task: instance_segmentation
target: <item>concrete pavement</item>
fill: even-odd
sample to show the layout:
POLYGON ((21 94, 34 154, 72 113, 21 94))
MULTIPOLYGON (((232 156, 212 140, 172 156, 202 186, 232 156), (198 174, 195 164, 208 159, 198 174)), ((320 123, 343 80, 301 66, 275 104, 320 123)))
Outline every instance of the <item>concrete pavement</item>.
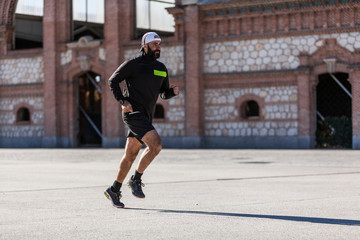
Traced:
MULTIPOLYGON (((115 209, 102 193, 114 180, 123 149, 0 149, 0 239, 173 239, 344 239, 360 239, 360 151, 346 150, 184 150, 164 149, 151 165, 143 176, 145 199, 135 199, 126 185, 122 189, 125 209, 115 209)), ((137 159, 130 173, 132 174, 139 159, 137 159)))

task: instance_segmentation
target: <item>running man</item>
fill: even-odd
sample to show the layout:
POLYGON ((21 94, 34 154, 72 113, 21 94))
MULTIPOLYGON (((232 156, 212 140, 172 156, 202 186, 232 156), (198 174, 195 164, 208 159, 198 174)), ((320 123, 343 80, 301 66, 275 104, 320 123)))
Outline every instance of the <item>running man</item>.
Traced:
POLYGON ((145 144, 146 148, 140 158, 135 174, 128 180, 128 185, 131 189, 133 195, 138 198, 145 198, 142 188, 143 184, 141 178, 142 174, 152 161, 162 149, 162 143, 159 135, 152 124, 152 117, 159 94, 162 99, 169 99, 179 94, 179 88, 174 85, 169 87, 168 71, 164 64, 156 60, 160 57, 160 48, 161 38, 154 32, 148 32, 142 36, 141 49, 142 55, 120 65, 117 70, 113 73, 109 80, 109 86, 115 98, 122 106, 122 117, 124 122, 129 129, 125 149, 125 153, 122 158, 120 164, 116 179, 111 187, 105 190, 104 194, 112 203, 114 207, 123 208, 124 204, 120 202, 121 194, 120 190, 124 181, 143 144, 145 144), (125 83, 122 91, 119 85, 123 80, 125 83))

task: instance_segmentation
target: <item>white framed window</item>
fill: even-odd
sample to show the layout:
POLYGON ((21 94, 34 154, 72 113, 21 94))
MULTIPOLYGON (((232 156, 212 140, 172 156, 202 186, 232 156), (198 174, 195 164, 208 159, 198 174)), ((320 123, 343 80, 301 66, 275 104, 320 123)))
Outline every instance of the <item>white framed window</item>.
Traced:
POLYGON ((105 16, 104 17, 105 11, 104 0, 72 0, 72 18, 73 22, 72 39, 73 41, 77 41, 79 39, 83 36, 90 36, 96 39, 103 39, 104 35, 103 35, 105 16))
POLYGON ((20 14, 38 16, 43 16, 43 0, 18 0, 17 6, 16 9, 16 14, 20 14))
POLYGON ((173 7, 175 6, 175 0, 136 0, 136 28, 138 29, 159 31, 162 32, 174 32, 175 30, 174 26, 175 22, 173 16, 167 12, 166 8, 173 7))
POLYGON ((73 20, 76 21, 95 23, 98 23, 103 24, 104 22, 104 0, 73 0, 73 20))
POLYGON ((43 46, 43 0, 18 0, 15 12, 15 32, 13 49, 17 50, 21 49, 42 48, 43 46))

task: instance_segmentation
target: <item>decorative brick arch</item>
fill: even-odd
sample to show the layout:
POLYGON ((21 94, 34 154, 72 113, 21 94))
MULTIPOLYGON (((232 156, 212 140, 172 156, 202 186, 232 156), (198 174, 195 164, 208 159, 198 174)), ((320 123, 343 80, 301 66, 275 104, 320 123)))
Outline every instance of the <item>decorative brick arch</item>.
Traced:
MULTIPOLYGON (((304 56, 300 58, 300 65, 309 67, 310 71, 309 80, 311 93, 314 97, 316 93, 316 87, 318 83, 318 77, 319 75, 328 73, 330 69, 328 67, 325 61, 328 60, 335 60, 332 71, 337 72, 349 73, 350 76, 352 71, 353 66, 359 65, 360 61, 360 52, 356 51, 352 52, 338 44, 336 39, 323 39, 322 42, 322 46, 316 51, 312 55, 304 56)), ((350 80, 354 78, 349 77, 350 84, 354 83, 350 80)))
POLYGON ((235 106, 238 111, 238 119, 241 121, 263 121, 264 119, 265 103, 264 99, 256 95, 252 94, 247 94, 243 96, 236 100, 235 105, 235 106), (242 108, 244 103, 248 102, 249 101, 254 101, 258 104, 259 110, 259 117, 257 118, 243 118, 242 113, 242 108))
POLYGON ((4 0, 0 2, 0 13, 1 11, 0 25, 11 26, 13 26, 14 22, 15 14, 16 7, 18 0, 4 0))
POLYGON ((15 29, 14 23, 16 6, 18 1, 16 0, 3 0, 1 1, 0 2, 0 55, 6 55, 8 49, 11 49, 13 40, 14 29, 15 29))
POLYGON ((26 125, 33 124, 33 119, 34 107, 27 103, 23 102, 24 103, 20 103, 14 106, 13 114, 15 115, 15 120, 14 124, 19 125, 26 125), (18 111, 23 108, 24 108, 28 110, 29 112, 30 118, 28 122, 19 122, 17 118, 18 111))
POLYGON ((304 55, 300 56, 300 67, 308 67, 312 68, 312 75, 316 77, 316 76, 321 74, 328 73, 327 64, 323 61, 326 59, 336 59, 336 62, 334 72, 350 72, 351 65, 360 64, 360 54, 357 52, 352 52, 338 44, 336 39, 324 39, 319 43, 323 45, 316 51, 311 55, 304 55))
POLYGON ((356 97, 356 86, 360 84, 355 81, 359 78, 355 77, 354 71, 360 63, 360 53, 357 49, 353 52, 339 45, 336 39, 333 38, 329 39, 324 39, 319 42, 321 45, 318 50, 313 53, 312 55, 304 54, 300 56, 300 65, 299 69, 304 69, 303 73, 298 75, 298 82, 299 100, 303 99, 298 102, 299 114, 299 132, 301 136, 309 136, 315 140, 316 124, 316 90, 319 80, 318 75, 329 73, 328 66, 324 60, 335 60, 335 64, 331 67, 333 72, 349 73, 349 79, 354 93, 352 101, 352 109, 353 135, 356 135, 356 132, 360 133, 360 117, 356 115, 357 112, 360 107, 360 101, 359 97, 356 97))

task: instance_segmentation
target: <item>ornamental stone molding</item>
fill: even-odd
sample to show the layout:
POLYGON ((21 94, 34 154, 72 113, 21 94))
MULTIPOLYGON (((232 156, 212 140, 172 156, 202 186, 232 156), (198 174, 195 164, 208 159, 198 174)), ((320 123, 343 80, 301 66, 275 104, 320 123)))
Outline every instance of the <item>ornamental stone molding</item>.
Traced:
POLYGON ((79 60, 81 70, 86 71, 88 71, 90 68, 90 62, 89 64, 91 57, 91 56, 86 54, 84 55, 82 55, 77 58, 78 62, 79 60))
POLYGON ((94 48, 100 46, 102 42, 101 40, 94 40, 92 36, 83 36, 76 42, 67 43, 66 46, 71 49, 76 48, 94 48))

